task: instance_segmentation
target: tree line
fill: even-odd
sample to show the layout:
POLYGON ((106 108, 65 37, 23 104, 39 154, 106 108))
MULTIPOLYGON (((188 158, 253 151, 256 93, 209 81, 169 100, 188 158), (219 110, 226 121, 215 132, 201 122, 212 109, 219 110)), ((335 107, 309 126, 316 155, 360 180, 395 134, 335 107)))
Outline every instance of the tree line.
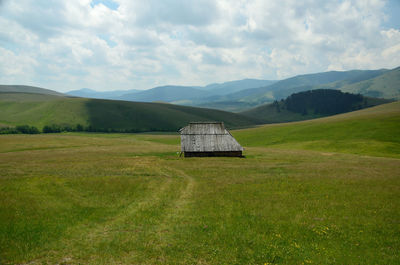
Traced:
POLYGON ((326 89, 317 89, 293 94, 286 98, 284 102, 286 109, 294 112, 301 113, 304 115, 308 114, 308 112, 312 110, 314 114, 331 115, 352 111, 361 108, 364 103, 364 97, 359 94, 344 93, 338 90, 326 89))
POLYGON ((19 125, 15 127, 0 127, 0 134, 28 134, 51 133, 74 132, 94 132, 115 133, 136 133, 150 131, 160 131, 160 128, 145 128, 141 129, 119 128, 100 128, 92 126, 93 125, 85 126, 78 124, 73 126, 67 125, 52 124, 50 125, 45 125, 40 131, 37 127, 28 125, 19 125))
POLYGON ((0 130, 0 134, 29 134, 50 133, 71 132, 87 131, 85 130, 88 129, 79 124, 78 124, 74 126, 66 125, 61 125, 54 124, 50 125, 45 125, 40 131, 37 127, 28 125, 20 125, 13 127, 1 127, 0 130))

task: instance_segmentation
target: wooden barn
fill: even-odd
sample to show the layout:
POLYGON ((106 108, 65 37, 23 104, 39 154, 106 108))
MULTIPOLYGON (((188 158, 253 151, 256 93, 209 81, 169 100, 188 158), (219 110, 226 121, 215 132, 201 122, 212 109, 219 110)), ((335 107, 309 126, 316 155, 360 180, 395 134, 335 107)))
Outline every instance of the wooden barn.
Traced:
POLYGON ((181 137, 181 150, 185 157, 212 157, 219 156, 242 157, 243 148, 225 128, 223 122, 191 122, 189 125, 179 130, 181 137))

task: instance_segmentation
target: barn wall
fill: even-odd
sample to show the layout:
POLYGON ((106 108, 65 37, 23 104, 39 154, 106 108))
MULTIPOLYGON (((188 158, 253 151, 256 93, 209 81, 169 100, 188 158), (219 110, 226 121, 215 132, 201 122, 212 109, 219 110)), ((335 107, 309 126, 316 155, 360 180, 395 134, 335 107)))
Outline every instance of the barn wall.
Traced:
POLYGON ((184 157, 243 157, 242 152, 243 151, 224 151, 220 152, 184 152, 184 157))

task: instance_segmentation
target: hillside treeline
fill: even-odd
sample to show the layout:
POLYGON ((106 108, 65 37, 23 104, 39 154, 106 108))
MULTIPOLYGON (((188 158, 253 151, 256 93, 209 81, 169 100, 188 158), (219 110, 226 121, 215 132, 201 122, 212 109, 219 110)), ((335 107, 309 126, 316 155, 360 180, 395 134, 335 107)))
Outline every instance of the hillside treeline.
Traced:
POLYGON ((40 131, 37 127, 28 125, 19 125, 15 127, 1 127, 0 130, 0 134, 30 134, 49 133, 69 132, 78 131, 88 131, 86 127, 85 129, 82 125, 79 124, 75 126, 65 125, 59 125, 54 124, 50 125, 45 125, 40 131))
POLYGON ((36 134, 40 133, 39 129, 33 126, 25 125, 18 125, 20 126, 12 127, 1 127, 0 130, 0 134, 36 134))
POLYGON ((324 89, 320 89, 316 90, 312 90, 293 94, 287 98, 284 102, 287 110, 294 112, 305 114, 312 110, 315 114, 328 115, 332 115, 352 111, 361 108, 364 100, 363 96, 359 94, 344 93, 338 90, 324 89))
MULTIPOLYGON (((52 125, 45 125, 41 130, 34 126, 24 125, 19 125, 15 127, 0 127, 0 134, 29 134, 50 133, 73 132, 93 132, 116 133, 135 133, 146 132, 146 130, 141 130, 133 128, 131 129, 107 128, 98 128, 90 125, 88 126, 84 126, 80 124, 74 126, 68 125, 50 124, 52 125)), ((153 131, 162 131, 162 130, 154 127, 153 131)), ((167 129, 163 131, 165 131, 169 131, 167 129)))

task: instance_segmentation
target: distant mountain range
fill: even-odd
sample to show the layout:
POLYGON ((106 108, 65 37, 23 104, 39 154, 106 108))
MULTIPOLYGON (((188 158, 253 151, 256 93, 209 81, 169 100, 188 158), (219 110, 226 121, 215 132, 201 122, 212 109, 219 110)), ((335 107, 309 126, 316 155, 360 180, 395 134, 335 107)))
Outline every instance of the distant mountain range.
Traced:
POLYGON ((89 98, 108 99, 118 99, 125 94, 131 94, 136 93, 141 91, 139 90, 134 90, 136 89, 128 90, 123 90, 107 91, 101 92, 103 91, 98 91, 87 88, 82 88, 82 89, 70 91, 65 94, 72 96, 89 98))
POLYGON ((172 85, 156 87, 148 90, 141 91, 135 90, 121 91, 99 92, 87 89, 73 91, 66 93, 70 95, 84 97, 147 102, 166 102, 174 104, 211 108, 229 111, 238 112, 278 100, 284 99, 294 93, 310 90, 319 89, 334 89, 372 97, 379 97, 387 99, 400 99, 400 67, 394 69, 337 71, 332 71, 305 75, 301 75, 278 81, 270 80, 247 79, 227 82, 218 84, 211 84, 204 86, 176 86, 172 85))
POLYGON ((188 86, 161 86, 135 93, 131 93, 122 95, 119 99, 124 100, 130 101, 149 102, 158 102, 179 103, 183 103, 180 105, 187 105, 184 103, 188 103, 206 96, 209 92, 192 87, 188 86))
POLYGON ((237 92, 245 89, 261 87, 268 86, 278 81, 274 80, 270 80, 248 79, 242 79, 244 80, 231 81, 222 83, 218 83, 210 84, 204 87, 198 87, 207 91, 211 91, 214 95, 225 95, 237 92))
POLYGON ((204 86, 182 86, 170 85, 157 87, 146 90, 125 90, 101 92, 86 88, 81 89, 68 92, 66 94, 73 96, 104 99, 115 99, 131 101, 152 102, 156 102, 158 101, 184 105, 195 105, 199 102, 207 102, 209 97, 224 95, 236 92, 245 89, 270 85, 277 81, 268 80, 248 79, 242 79, 244 80, 231 81, 223 83, 215 83, 204 86))
POLYGON ((241 91, 216 98, 211 99, 207 102, 196 104, 197 106, 228 110, 237 112, 277 100, 283 99, 294 93, 310 90, 319 89, 335 89, 351 93, 384 98, 389 99, 400 99, 400 67, 390 70, 356 70, 340 72, 335 71, 297 76, 279 81, 271 85, 263 87, 246 89, 241 91))
POLYGON ((233 112, 240 112, 278 100, 285 99, 291 94, 309 90, 322 89, 334 89, 355 94, 360 94, 365 96, 400 100, 400 67, 394 69, 337 71, 324 72, 297 76, 278 81, 270 80, 247 79, 203 86, 176 86, 172 85, 156 87, 148 90, 125 90, 101 92, 86 88, 68 92, 64 94, 45 89, 26 86, 0 86, 0 92, 4 92, 12 90, 23 92, 50 94, 60 96, 69 96, 89 98, 122 100, 140 102, 159 102, 190 106, 218 109, 233 112))

